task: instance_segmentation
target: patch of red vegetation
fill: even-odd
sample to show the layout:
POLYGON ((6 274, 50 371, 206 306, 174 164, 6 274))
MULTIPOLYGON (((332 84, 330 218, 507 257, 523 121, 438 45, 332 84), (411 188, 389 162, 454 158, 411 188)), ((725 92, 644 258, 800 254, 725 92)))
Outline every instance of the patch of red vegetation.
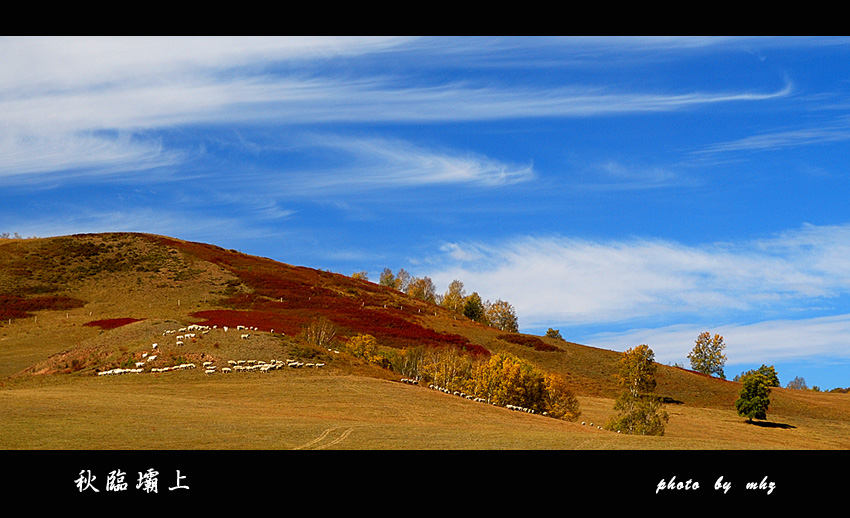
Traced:
POLYGON ((515 344, 533 348, 534 350, 541 351, 560 351, 561 349, 555 346, 546 343, 538 337, 527 335, 507 333, 498 336, 497 338, 515 344))
POLYGON ((487 349, 471 343, 464 337, 458 335, 439 333, 390 314, 395 310, 359 309, 357 313, 334 310, 318 311, 314 310, 304 313, 281 308, 277 311, 255 309, 237 310, 229 309, 200 311, 191 315, 203 319, 202 325, 211 325, 234 327, 241 325, 258 328, 259 330, 296 335, 307 325, 319 316, 323 316, 338 326, 341 336, 352 336, 356 334, 371 334, 383 345, 396 348, 413 347, 420 345, 433 347, 454 346, 475 354, 490 355, 487 349))
POLYGON ((64 310, 82 307, 86 302, 74 298, 62 296, 42 296, 25 298, 19 295, 7 294, 0 294, 0 320, 5 320, 23 318, 29 317, 33 311, 46 310, 64 310))
POLYGON ((218 265, 234 274, 241 282, 252 290, 252 294, 233 296, 220 302, 226 309, 196 312, 193 316, 204 319, 203 325, 235 326, 242 325, 294 335, 299 333, 303 327, 319 317, 325 317, 338 326, 340 338, 361 334, 371 334, 384 346, 400 348, 422 345, 435 347, 454 346, 475 354, 489 355, 489 351, 484 347, 470 343, 468 339, 459 335, 440 333, 422 326, 417 322, 418 312, 424 303, 410 299, 386 287, 334 273, 288 265, 269 259, 239 253, 208 244, 178 241, 170 238, 155 236, 159 242, 218 265))
POLYGON ((105 330, 114 329, 135 322, 143 320, 144 319, 140 319, 127 317, 128 318, 123 318, 107 319, 92 321, 85 324, 83 326, 98 327, 105 330))
POLYGON ((446 346, 454 346, 475 354, 490 354, 485 348, 471 343, 467 338, 454 334, 441 333, 422 326, 403 317, 404 311, 388 308, 368 308, 364 307, 332 312, 324 315, 338 325, 361 334, 369 334, 375 336, 380 343, 394 347, 414 347, 420 345, 433 347, 446 346))
POLYGON ((288 335, 294 335, 300 332, 302 326, 306 324, 309 320, 270 311, 260 311, 250 310, 246 311, 225 309, 227 310, 211 310, 196 312, 191 316, 202 319, 201 325, 235 328, 240 325, 255 327, 261 331, 280 333, 284 333, 288 335))

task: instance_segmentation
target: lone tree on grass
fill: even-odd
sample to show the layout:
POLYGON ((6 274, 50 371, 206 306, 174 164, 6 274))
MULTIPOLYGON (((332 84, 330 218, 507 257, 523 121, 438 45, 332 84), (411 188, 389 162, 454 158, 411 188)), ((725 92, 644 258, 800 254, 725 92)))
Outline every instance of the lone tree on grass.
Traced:
POLYGON ((559 330, 551 328, 550 327, 547 331, 545 336, 549 338, 557 339, 563 341, 565 341, 561 334, 560 334, 559 330))
POLYGON ((769 378, 763 374, 758 372, 745 375, 742 379, 742 387, 738 398, 735 402, 735 406, 739 415, 747 418, 750 423, 755 419, 766 419, 766 414, 770 403, 769 396, 771 392, 771 382, 769 378))
POLYGON ((756 373, 764 375, 771 387, 779 387, 780 385, 779 379, 774 366, 767 366, 762 364, 760 368, 744 372, 732 379, 735 381, 742 381, 747 376, 756 373))
POLYGON ((618 415, 605 424, 605 428, 635 435, 663 435, 669 417, 663 409, 660 397, 655 393, 657 365, 654 360, 654 353, 647 345, 643 344, 624 353, 619 362, 619 370, 616 376, 618 383, 625 391, 616 399, 614 410, 618 411, 618 415))
POLYGON ((808 388, 804 378, 799 376, 797 376, 785 386, 787 387, 785 388, 801 390, 804 390, 808 388))
POLYGON ((482 300, 477 292, 474 292, 464 299, 462 314, 473 321, 489 325, 484 304, 482 300))
POLYGON ((485 317, 490 326, 506 332, 510 332, 515 333, 519 332, 518 321, 515 310, 511 304, 505 301, 499 300, 490 304, 485 304, 485 317))
POLYGON ((709 332, 703 332, 698 337, 692 350, 687 356, 690 360, 691 366, 694 371, 710 375, 718 375, 721 379, 725 379, 725 375, 723 371, 723 367, 726 361, 726 357, 723 353, 725 346, 722 335, 715 334, 713 338, 709 332))
POLYGON ((337 330, 335 324, 325 317, 320 317, 302 329, 302 336, 307 342, 320 347, 326 347, 336 338, 337 330))

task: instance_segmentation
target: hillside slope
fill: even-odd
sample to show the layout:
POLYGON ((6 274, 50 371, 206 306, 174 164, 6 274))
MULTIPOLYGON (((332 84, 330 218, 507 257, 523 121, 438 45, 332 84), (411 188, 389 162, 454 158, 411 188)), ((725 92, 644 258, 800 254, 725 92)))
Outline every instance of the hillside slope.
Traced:
MULTIPOLYGON (((480 358, 502 350, 520 356, 548 371, 563 373, 576 392, 595 396, 612 396, 616 391, 613 376, 618 353, 546 338, 518 334, 512 337, 452 313, 437 305, 418 300, 385 286, 339 274, 281 263, 212 245, 147 234, 110 233, 0 242, 0 324, 10 329, 9 322, 25 324, 30 335, 50 331, 51 326, 58 325, 62 336, 75 336, 78 345, 95 329, 114 328, 125 322, 142 321, 164 332, 165 322, 234 328, 242 326, 290 337, 297 335, 310 323, 324 317, 335 325, 337 338, 342 341, 359 334, 372 334, 383 348, 400 349, 416 346, 453 347, 480 358), (46 312, 39 324, 37 312, 46 312)), ((66 343, 61 350, 43 349, 47 355, 75 348, 66 343)), ((14 374, 8 368, 0 367, 0 374, 14 374)), ((97 362, 88 362, 90 371, 98 368, 97 362)), ((21 370, 32 365, 19 364, 21 370)))
MULTIPOLYGON (((478 359, 504 351, 528 360, 544 372, 560 373, 582 402, 583 418, 600 423, 611 413, 611 400, 618 393, 614 377, 620 353, 584 345, 522 334, 507 335, 386 287, 344 275, 281 263, 212 245, 147 234, 111 233, 0 241, 0 387, 25 389, 46 384, 69 387, 73 380, 89 380, 106 371, 132 368, 138 361, 150 368, 170 368, 183 364, 208 362, 221 368, 239 360, 295 358, 306 364, 325 366, 324 373, 397 382, 402 376, 333 349, 307 346, 295 337, 307 326, 323 318, 334 324, 338 345, 359 334, 372 334, 383 349, 400 351, 417 346, 455 349, 478 359), (178 348, 171 332, 185 334, 190 325, 203 326, 178 348)), ((733 404, 741 385, 659 364, 658 389, 671 415, 671 431, 703 439, 707 431, 694 416, 719 411, 736 428, 733 404)), ((842 448, 850 426, 850 396, 775 389, 771 408, 784 424, 831 420, 832 432, 814 442, 812 447, 835 447, 833 432, 842 448)), ((208 386, 202 372, 190 378, 193 390, 208 386)), ((781 437, 763 444, 788 445, 781 437)), ((26 406, 26 391, 16 391, 26 406)), ((259 390, 240 386, 237 390, 259 390)))

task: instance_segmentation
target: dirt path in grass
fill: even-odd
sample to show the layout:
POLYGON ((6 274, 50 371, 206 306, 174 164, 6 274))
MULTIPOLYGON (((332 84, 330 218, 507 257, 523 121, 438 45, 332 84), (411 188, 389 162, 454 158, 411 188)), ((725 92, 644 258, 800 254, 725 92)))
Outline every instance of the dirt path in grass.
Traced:
POLYGON ((295 450, 306 449, 324 449, 333 446, 346 439, 350 433, 355 429, 353 428, 347 428, 337 437, 329 442, 321 444, 331 433, 339 429, 339 427, 332 427, 325 430, 317 437, 315 439, 295 448, 295 450))

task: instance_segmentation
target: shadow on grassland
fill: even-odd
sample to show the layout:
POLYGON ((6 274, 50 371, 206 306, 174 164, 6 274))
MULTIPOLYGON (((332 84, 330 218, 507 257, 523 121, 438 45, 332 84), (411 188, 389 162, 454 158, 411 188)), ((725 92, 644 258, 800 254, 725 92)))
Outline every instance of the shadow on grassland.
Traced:
POLYGON ((789 424, 783 423, 777 423, 766 421, 753 421, 747 423, 752 425, 761 427, 770 428, 793 429, 797 427, 789 424))

